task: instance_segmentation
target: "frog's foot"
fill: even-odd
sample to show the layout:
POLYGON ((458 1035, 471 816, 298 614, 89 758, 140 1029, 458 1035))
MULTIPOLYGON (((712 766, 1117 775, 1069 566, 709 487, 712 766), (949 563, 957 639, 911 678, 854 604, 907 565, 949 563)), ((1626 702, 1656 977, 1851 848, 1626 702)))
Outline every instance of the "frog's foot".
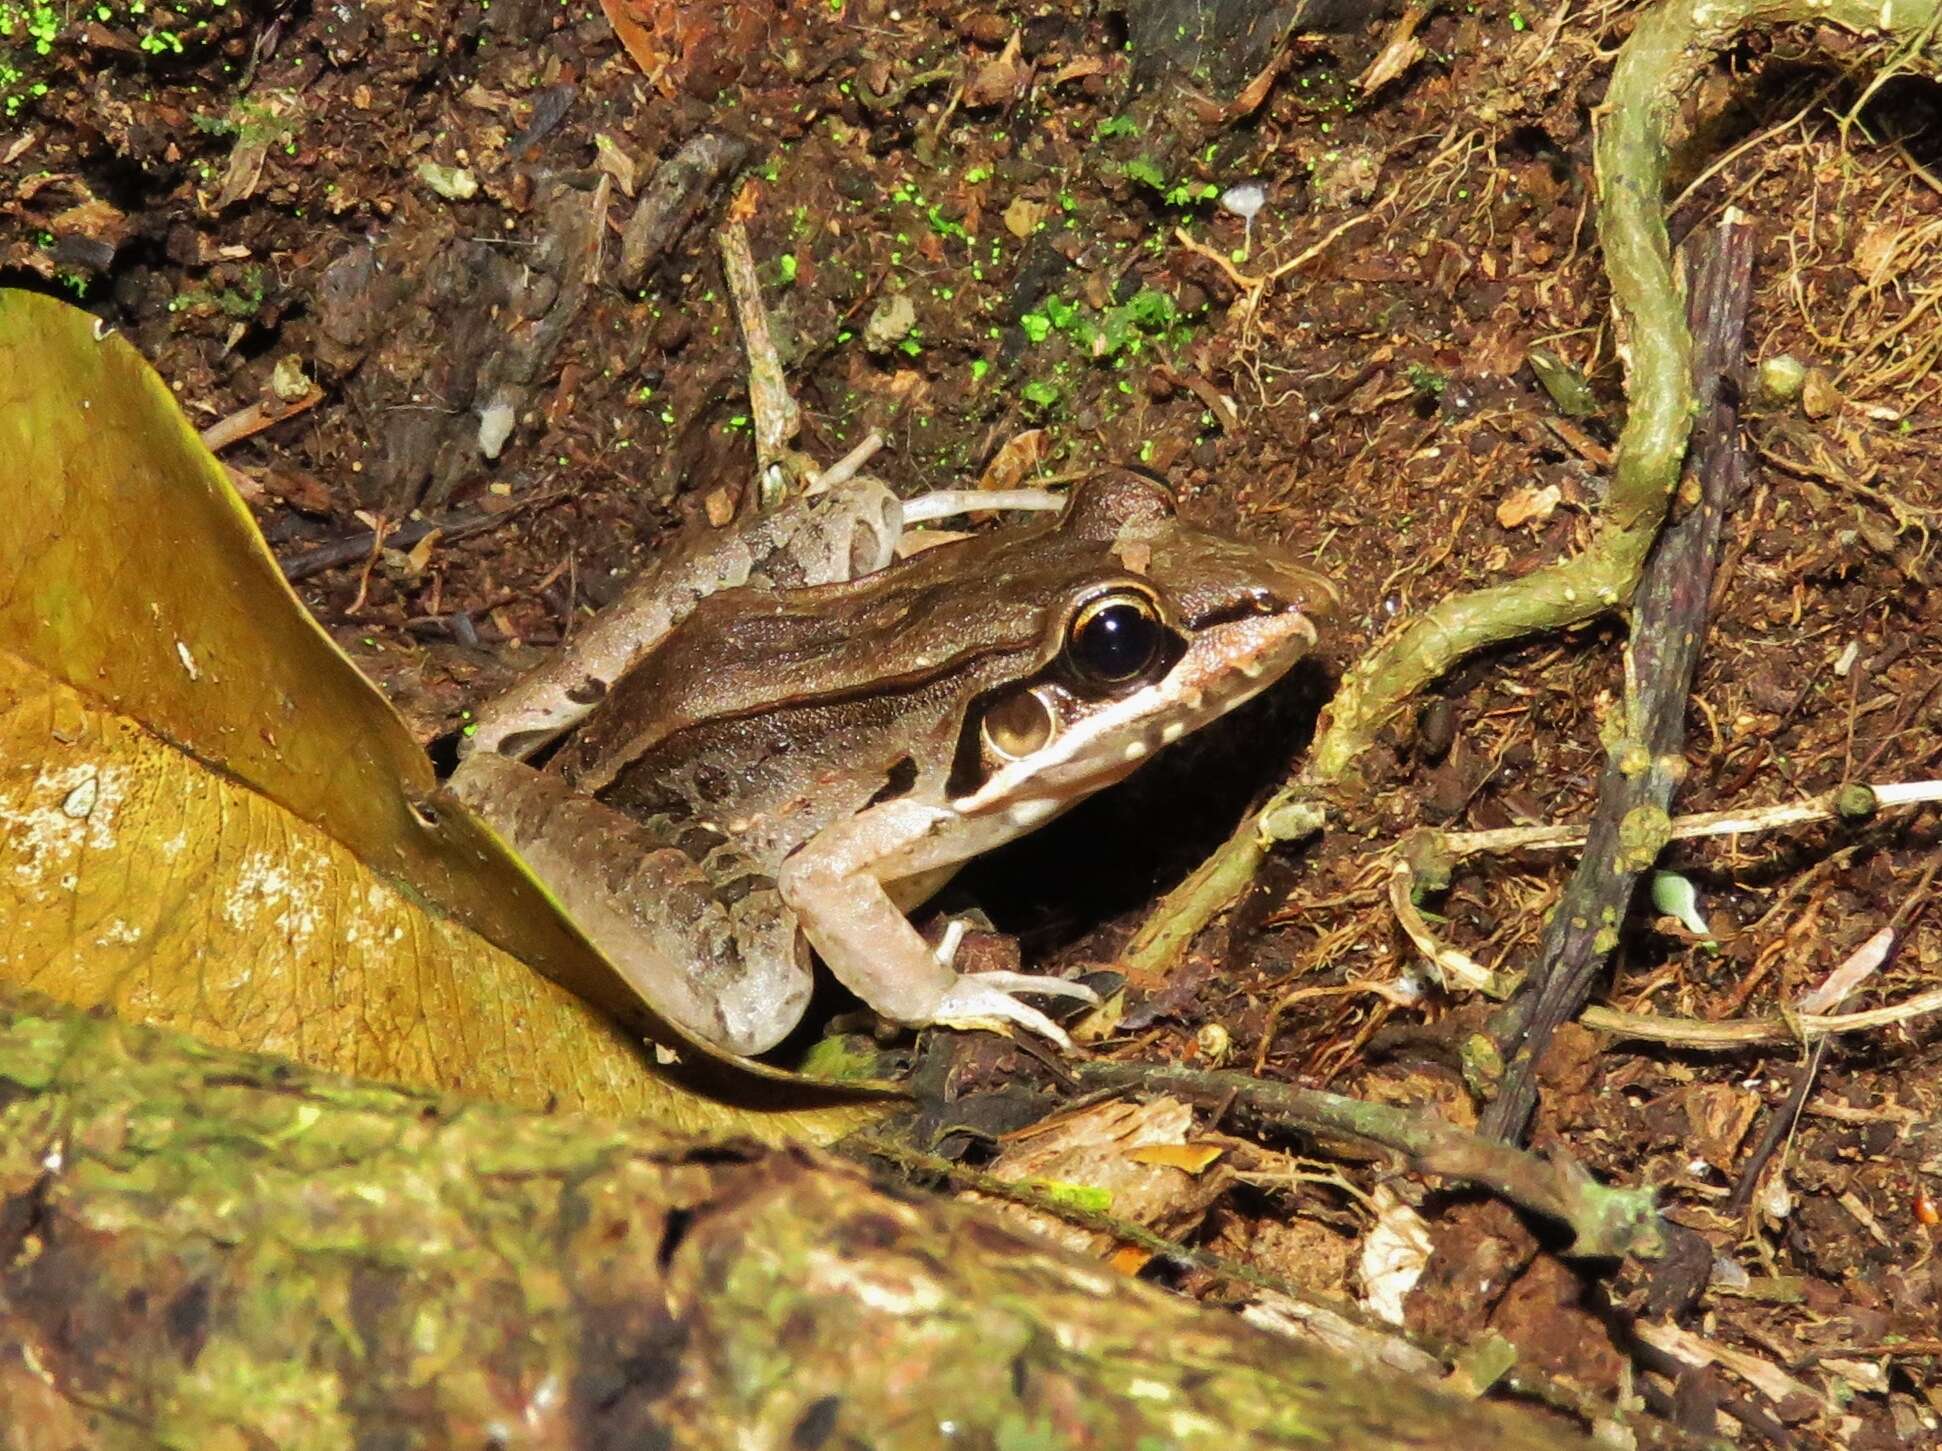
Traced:
POLYGON ((1016 1000, 1013 993, 1027 992, 1076 998, 1096 1007, 1101 1001, 1097 993, 1083 984, 1046 976, 996 971, 961 975, 932 1012, 931 1021, 939 1025, 964 1027, 987 1026, 995 1021, 1023 1027, 1047 1039, 1066 1052, 1073 1052, 1073 1044, 1065 1032, 1044 1013, 1016 1000))

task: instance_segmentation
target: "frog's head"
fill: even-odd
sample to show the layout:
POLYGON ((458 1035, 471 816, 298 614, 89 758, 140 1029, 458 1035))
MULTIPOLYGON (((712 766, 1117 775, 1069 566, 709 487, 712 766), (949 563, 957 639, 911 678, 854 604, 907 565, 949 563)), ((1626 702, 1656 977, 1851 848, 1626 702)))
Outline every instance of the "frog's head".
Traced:
POLYGON ((966 816, 1002 816, 1021 832, 1129 773, 1156 752, 1251 698, 1286 673, 1317 641, 1314 617, 1338 602, 1332 584, 1270 546, 1245 543, 1182 523, 1166 488, 1139 474, 1118 472, 1077 489, 1051 535, 1060 542, 1061 571, 1042 578, 1044 629, 1033 668, 976 700, 965 722, 952 784, 955 810, 966 816))

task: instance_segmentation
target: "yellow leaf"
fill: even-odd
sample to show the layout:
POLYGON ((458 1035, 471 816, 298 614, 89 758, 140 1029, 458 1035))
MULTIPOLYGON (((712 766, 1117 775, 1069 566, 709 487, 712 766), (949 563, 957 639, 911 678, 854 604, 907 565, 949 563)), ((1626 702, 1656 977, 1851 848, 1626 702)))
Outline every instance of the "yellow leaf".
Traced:
POLYGON ((1127 1156, 1134 1162, 1178 1169, 1190 1175, 1198 1176, 1219 1159, 1224 1151, 1219 1145, 1201 1144, 1162 1144, 1135 1149, 1127 1156))
POLYGON ((517 1102, 647 1117, 684 1131, 740 1130, 770 1137, 832 1138, 881 1108, 713 1053, 653 1018, 505 846, 444 793, 406 726, 301 608, 225 476, 136 351, 80 311, 32 293, 0 291, 0 670, 0 977, 80 1004, 341 1071, 517 1102))
POLYGON ((1004 225, 1016 238, 1025 239, 1030 237, 1049 210, 1046 204, 1020 196, 1013 199, 1003 214, 1004 225))

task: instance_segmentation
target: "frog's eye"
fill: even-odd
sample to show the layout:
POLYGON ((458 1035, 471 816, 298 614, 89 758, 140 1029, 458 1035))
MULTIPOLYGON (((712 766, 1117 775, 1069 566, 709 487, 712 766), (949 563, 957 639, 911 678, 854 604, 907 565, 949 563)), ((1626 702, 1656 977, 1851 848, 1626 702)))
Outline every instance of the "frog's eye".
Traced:
POLYGON ((1145 594, 1123 589, 1090 601, 1074 617, 1068 632, 1065 653, 1076 675, 1084 682, 1096 686, 1121 686, 1146 674, 1160 657, 1169 636, 1153 602, 1145 594))

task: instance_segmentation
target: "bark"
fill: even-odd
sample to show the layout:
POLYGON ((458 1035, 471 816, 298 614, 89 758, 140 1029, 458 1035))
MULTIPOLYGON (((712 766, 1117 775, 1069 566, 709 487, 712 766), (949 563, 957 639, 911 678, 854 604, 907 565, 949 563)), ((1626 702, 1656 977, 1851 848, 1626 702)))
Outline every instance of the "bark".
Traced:
POLYGON ((1622 728, 1607 748, 1607 760, 1580 864, 1546 925, 1536 963, 1491 1028, 1507 1070, 1479 1124, 1480 1134, 1521 1141, 1537 1101, 1537 1065, 1557 1028, 1583 1009, 1613 949, 1639 880, 1650 870, 1670 837, 1669 804, 1686 771, 1684 721, 1703 642, 1724 517, 1744 493, 1747 464, 1739 433, 1737 389, 1722 385, 1741 368, 1753 256, 1752 228, 1733 211, 1699 243, 1687 318, 1695 338, 1693 389, 1698 420, 1692 474, 1697 504, 1664 530, 1634 592, 1622 728))
POLYGON ((876 1188, 855 1167, 807 1152, 689 1143, 637 1127, 423 1096, 335 1077, 15 995, 0 998, 0 1446, 37 1447, 872 1446, 1309 1444, 1334 1447, 1567 1447, 1586 1444, 1546 1420, 1464 1402, 1305 1349, 1127 1279, 946 1201, 876 1188))

